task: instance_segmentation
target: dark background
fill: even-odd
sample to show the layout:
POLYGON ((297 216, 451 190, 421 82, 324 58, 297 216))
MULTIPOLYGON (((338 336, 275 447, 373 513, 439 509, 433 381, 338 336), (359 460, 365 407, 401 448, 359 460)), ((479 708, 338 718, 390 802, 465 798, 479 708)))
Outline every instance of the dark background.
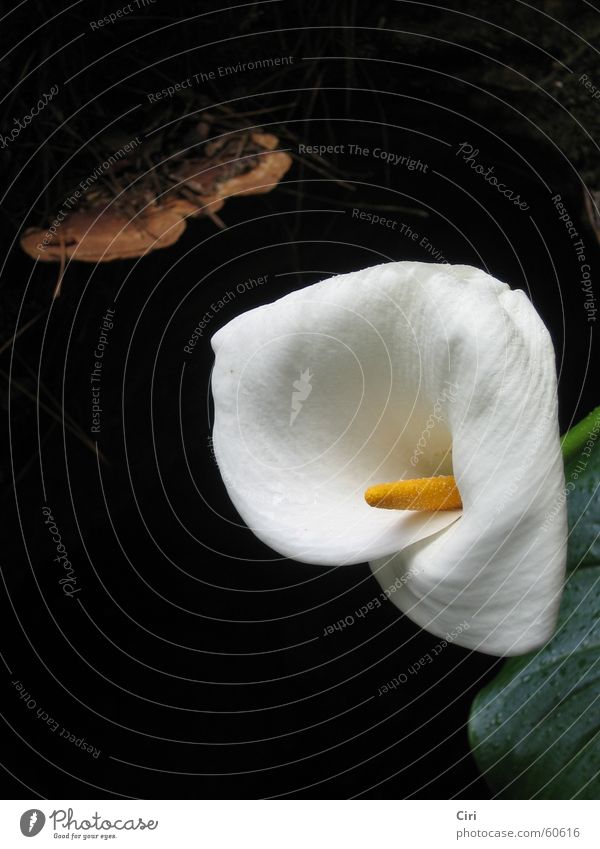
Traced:
POLYGON ((210 450, 210 335, 235 315, 326 276, 390 260, 431 260, 421 247, 394 231, 351 218, 354 207, 388 216, 420 232, 449 262, 474 264, 528 292, 551 332, 556 347, 562 431, 598 403, 587 365, 593 353, 573 246, 550 198, 559 192, 576 223, 594 272, 599 260, 596 230, 584 208, 584 193, 597 191, 597 104, 577 78, 594 67, 596 22, 585 3, 352 3, 303 4, 285 1, 236 7, 159 1, 93 33, 88 23, 126 4, 79 2, 66 11, 29 0, 3 21, 3 132, 57 81, 61 92, 4 153, 2 308, 3 341, 33 321, 1 354, 2 401, 9 430, 2 463, 3 535, 1 620, 5 625, 1 741, 8 797, 349 797, 487 798, 490 794, 469 753, 466 724, 473 696, 503 661, 452 646, 394 693, 379 697, 378 688, 414 664, 439 642, 386 603, 341 632, 324 637, 324 630, 378 596, 380 589, 366 564, 332 570, 281 560, 242 526, 228 498, 210 450), (137 261, 68 265, 59 299, 52 300, 59 266, 33 263, 18 247, 22 228, 45 223, 97 160, 92 139, 110 129, 140 136, 214 103, 227 103, 244 123, 273 131, 295 160, 283 183, 269 195, 229 200, 220 214, 228 228, 220 231, 206 218, 191 222, 178 244, 137 261), (153 107, 146 94, 222 64, 293 55, 291 66, 237 73, 153 107), (89 378, 102 317, 109 306, 116 310, 102 377, 102 429, 95 448, 90 430, 89 378), (467 141, 531 207, 521 212, 456 156, 457 144, 467 141), (211 304, 245 279, 268 275, 268 282, 219 310, 191 357, 182 348, 211 304), (66 598, 42 510, 49 505, 74 567, 79 593, 66 598), (429 165, 426 174, 347 153, 350 143, 413 155, 429 165), (37 716, 38 709, 102 752, 96 758, 62 738, 37 716), (344 144, 346 152, 317 159, 297 154, 299 144, 344 144), (15 682, 21 682, 35 706, 19 698, 15 682))

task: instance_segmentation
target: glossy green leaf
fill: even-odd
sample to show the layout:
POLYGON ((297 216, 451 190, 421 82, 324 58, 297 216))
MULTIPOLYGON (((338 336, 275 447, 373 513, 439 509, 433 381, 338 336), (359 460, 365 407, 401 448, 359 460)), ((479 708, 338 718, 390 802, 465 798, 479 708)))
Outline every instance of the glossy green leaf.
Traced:
POLYGON ((568 498, 567 502, 569 526, 568 568, 572 569, 600 563, 600 504, 598 487, 600 486, 600 407, 598 407, 576 426, 563 438, 562 442, 565 459, 565 480, 568 491, 568 498))

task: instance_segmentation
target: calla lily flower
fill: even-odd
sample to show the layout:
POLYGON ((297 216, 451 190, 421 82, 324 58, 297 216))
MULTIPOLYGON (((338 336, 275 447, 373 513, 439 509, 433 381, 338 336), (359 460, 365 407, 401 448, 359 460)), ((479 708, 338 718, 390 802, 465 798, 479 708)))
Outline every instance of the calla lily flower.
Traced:
POLYGON ((233 504, 248 527, 277 553, 299 561, 331 567, 367 562, 391 601, 419 626, 466 647, 496 655, 521 654, 541 645, 553 634, 563 584, 567 537, 563 466, 559 440, 554 350, 548 333, 527 296, 471 266, 394 261, 329 279, 237 316, 212 337, 216 359, 212 379, 215 412, 213 442, 217 462, 233 504))

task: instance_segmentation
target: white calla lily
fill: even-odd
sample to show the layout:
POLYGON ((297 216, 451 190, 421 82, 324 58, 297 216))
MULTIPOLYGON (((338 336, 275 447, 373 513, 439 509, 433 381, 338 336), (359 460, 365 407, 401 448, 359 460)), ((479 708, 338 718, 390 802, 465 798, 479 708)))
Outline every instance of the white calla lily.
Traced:
POLYGON ((554 351, 547 331, 527 297, 474 267, 397 261, 341 275, 292 293, 275 302, 241 314, 216 333, 212 341, 216 357, 212 380, 215 409, 213 441, 216 458, 231 498, 241 517, 258 537, 282 555, 305 562, 333 566, 369 561, 375 576, 399 609, 422 627, 441 637, 460 629, 455 643, 492 654, 520 654, 544 643, 553 633, 564 576, 566 537, 563 470, 558 431, 554 351), (365 501, 364 490, 378 483, 453 474, 463 503, 461 510, 376 510, 365 501))

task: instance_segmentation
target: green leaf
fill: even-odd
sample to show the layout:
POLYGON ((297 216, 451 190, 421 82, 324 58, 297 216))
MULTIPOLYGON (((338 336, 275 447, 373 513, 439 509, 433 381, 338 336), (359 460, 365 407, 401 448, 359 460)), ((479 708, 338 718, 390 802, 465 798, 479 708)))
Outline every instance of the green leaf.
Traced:
POLYGON ((595 427, 597 432, 598 421, 600 414, 600 406, 591 412, 561 438, 561 446, 564 460, 566 465, 570 464, 576 457, 580 455, 584 447, 595 427))
POLYGON ((561 605, 557 632, 544 647, 525 656, 508 660, 497 677, 478 694, 474 701, 469 722, 469 738, 474 757, 491 790, 501 798, 521 799, 536 798, 600 798, 600 541, 600 407, 563 437, 569 518, 568 577, 561 605))
POLYGON ((570 431, 562 440, 563 452, 565 459, 565 477, 566 485, 569 490, 567 503, 569 527, 568 568, 572 569, 600 563, 600 504, 598 488, 600 484, 600 407, 598 407, 570 431))

